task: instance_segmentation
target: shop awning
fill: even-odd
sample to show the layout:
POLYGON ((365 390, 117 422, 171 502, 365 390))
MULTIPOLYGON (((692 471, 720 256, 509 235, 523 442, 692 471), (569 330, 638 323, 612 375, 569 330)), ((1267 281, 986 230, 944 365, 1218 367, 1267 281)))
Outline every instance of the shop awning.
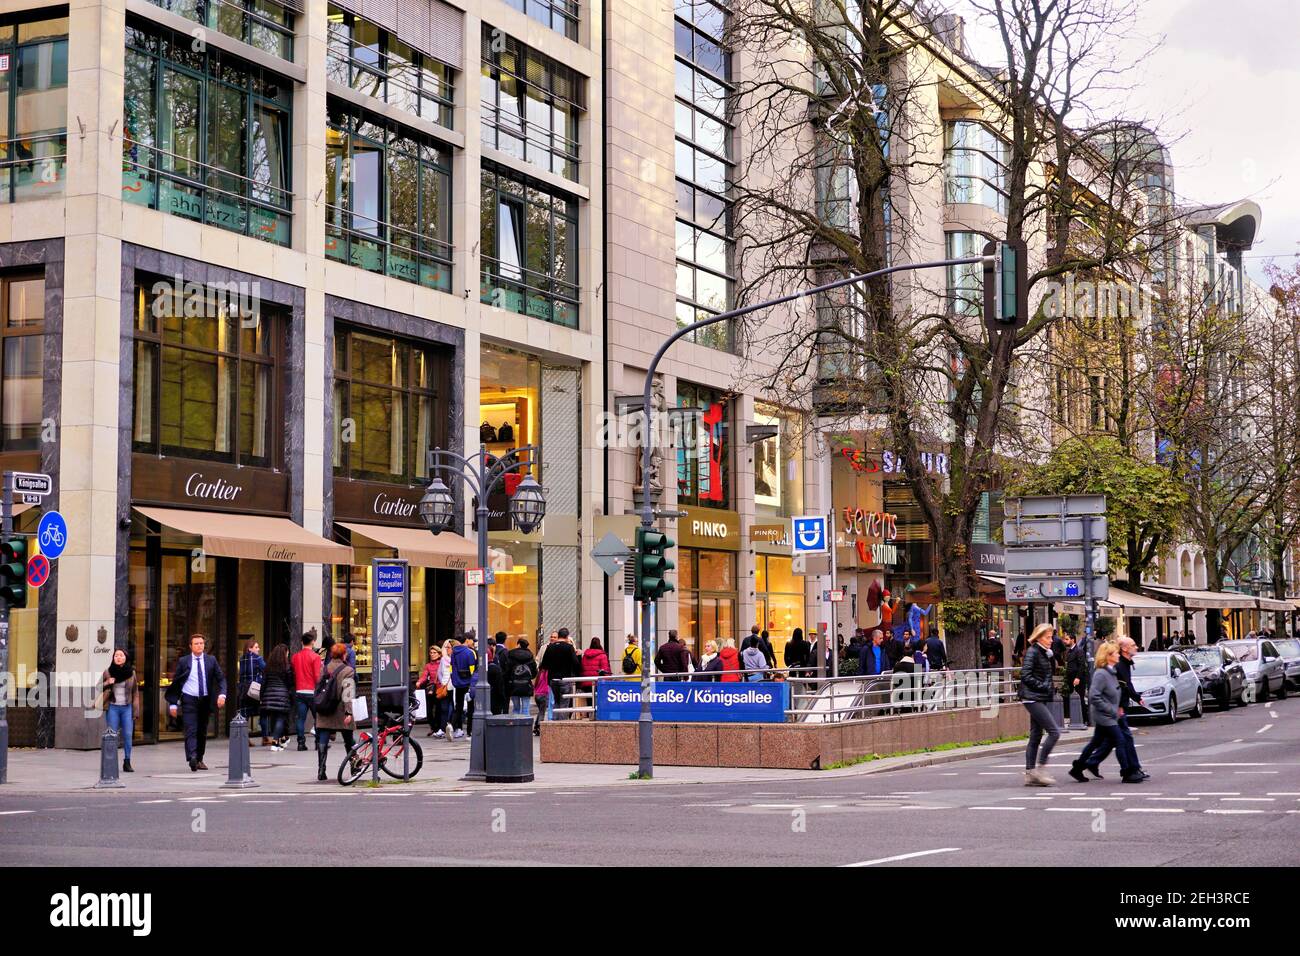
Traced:
POLYGON ((1297 609, 1296 603, 1288 600, 1280 600, 1256 595, 1255 600, 1260 610, 1264 611, 1283 612, 1290 612, 1297 609))
POLYGON ((340 526, 380 546, 395 550, 398 557, 405 559, 412 565, 430 568, 460 570, 477 567, 477 546, 463 536, 450 532, 443 532, 437 535, 423 528, 395 527, 347 522, 335 522, 340 526))
POLYGON ((351 564, 353 560, 352 548, 328 540, 305 529, 287 518, 137 506, 135 510, 145 517, 180 532, 201 537, 204 551, 212 556, 300 563, 351 564))
POLYGON ((1143 585, 1144 589, 1162 597, 1175 599, 1184 607, 1189 610, 1232 609, 1255 609, 1257 599, 1251 595, 1232 592, 1219 592, 1150 585, 1143 585))
MULTIPOLYGON (((1128 616, 1149 618, 1168 617, 1179 617, 1183 614, 1181 608, 1145 595, 1136 594, 1111 585, 1108 599, 1097 603, 1098 613, 1114 617, 1128 616)), ((1055 607, 1058 613, 1080 615, 1084 614, 1084 606, 1081 601, 1056 602, 1055 607)))

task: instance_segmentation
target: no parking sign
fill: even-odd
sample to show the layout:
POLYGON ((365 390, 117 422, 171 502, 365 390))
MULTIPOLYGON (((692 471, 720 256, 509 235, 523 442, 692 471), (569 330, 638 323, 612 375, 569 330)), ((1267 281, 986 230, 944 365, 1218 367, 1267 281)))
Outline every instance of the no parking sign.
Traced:
POLYGON ((27 582, 31 587, 40 588, 49 578, 51 567, 49 559, 43 554, 34 554, 27 562, 27 582))

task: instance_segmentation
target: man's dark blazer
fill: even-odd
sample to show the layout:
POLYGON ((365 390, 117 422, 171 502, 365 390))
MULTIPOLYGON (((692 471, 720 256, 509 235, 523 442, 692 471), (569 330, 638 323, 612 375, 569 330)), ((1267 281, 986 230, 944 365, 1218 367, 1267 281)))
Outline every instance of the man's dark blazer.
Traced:
MULTIPOLYGON (((215 710, 218 697, 226 695, 226 680, 215 657, 206 653, 204 657, 207 695, 209 706, 215 710)), ((190 675, 193 655, 188 652, 177 663, 170 686, 165 690, 165 698, 169 704, 179 704, 182 691, 190 675)))

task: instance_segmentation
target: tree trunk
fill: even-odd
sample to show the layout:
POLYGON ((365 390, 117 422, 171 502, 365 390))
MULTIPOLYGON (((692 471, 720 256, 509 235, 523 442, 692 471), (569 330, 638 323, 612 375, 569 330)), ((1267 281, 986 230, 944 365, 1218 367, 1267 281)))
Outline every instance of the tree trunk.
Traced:
MULTIPOLYGON (((1221 609, 1212 608, 1205 611, 1207 619, 1206 635, 1208 644, 1215 644, 1223 637, 1221 609)), ((1222 591, 1222 574, 1216 563, 1207 562, 1207 589, 1213 591, 1222 591)))
MULTIPOLYGON (((964 601, 979 597, 978 581, 970 561, 968 548, 964 545, 959 547, 941 546, 942 539, 948 539, 947 533, 935 543, 938 550, 938 574, 941 596, 946 600, 952 599, 964 601)), ((952 669, 972 669, 979 666, 979 624, 971 623, 957 629, 945 628, 947 653, 952 669)), ((956 540, 969 540, 955 536, 956 540)))

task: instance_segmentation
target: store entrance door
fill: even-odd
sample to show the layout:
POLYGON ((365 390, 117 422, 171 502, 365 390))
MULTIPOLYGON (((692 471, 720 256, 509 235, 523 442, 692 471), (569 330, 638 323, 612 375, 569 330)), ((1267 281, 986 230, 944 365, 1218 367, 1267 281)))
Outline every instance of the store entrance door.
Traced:
MULTIPOLYGON (((184 734, 180 715, 170 717, 164 697, 177 663, 183 656, 190 653, 190 635, 200 633, 207 637, 206 652, 216 656, 223 671, 229 673, 225 642, 219 639, 217 621, 217 583, 218 559, 167 550, 160 553, 159 593, 154 609, 156 624, 151 629, 159 638, 157 661, 159 679, 149 683, 157 688, 157 740, 182 739, 184 734)), ((217 714, 209 717, 209 734, 216 734, 217 714)))

